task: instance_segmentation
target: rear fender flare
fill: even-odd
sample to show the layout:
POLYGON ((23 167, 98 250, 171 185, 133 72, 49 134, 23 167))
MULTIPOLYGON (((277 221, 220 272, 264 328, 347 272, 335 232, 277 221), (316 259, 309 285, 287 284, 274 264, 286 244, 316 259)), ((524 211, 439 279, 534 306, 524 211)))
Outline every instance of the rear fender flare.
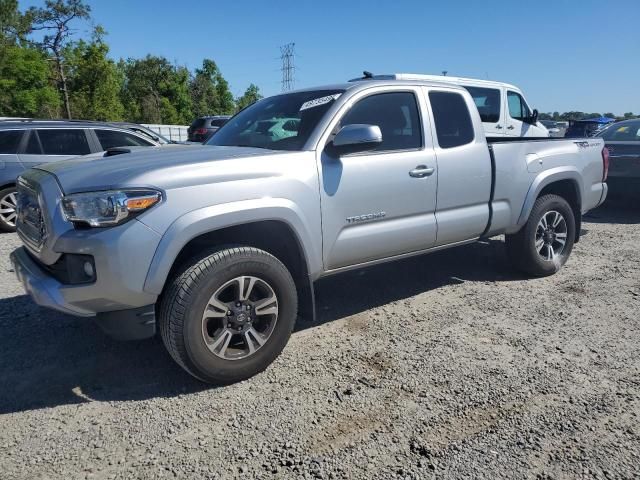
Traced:
POLYGON ((583 183, 581 173, 574 167, 556 167, 542 172, 535 178, 530 187, 525 198, 521 212, 517 222, 518 229, 526 223, 533 208, 535 202, 543 189, 549 185, 558 181, 569 180, 574 182, 579 201, 581 204, 583 193, 583 183))

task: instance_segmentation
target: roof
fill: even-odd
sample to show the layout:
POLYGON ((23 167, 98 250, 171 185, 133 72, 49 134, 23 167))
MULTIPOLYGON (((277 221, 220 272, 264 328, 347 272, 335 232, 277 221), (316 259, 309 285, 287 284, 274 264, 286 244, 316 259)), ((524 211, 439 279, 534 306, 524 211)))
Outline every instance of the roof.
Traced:
POLYGON ((396 73, 392 74, 383 74, 367 76, 350 80, 350 82, 376 80, 393 80, 416 81, 436 82, 440 84, 444 83, 465 84, 472 84, 497 87, 502 86, 518 90, 520 89, 514 85, 503 82, 488 80, 460 77, 406 73, 396 73))
POLYGON ((0 128, 6 127, 7 128, 23 127, 30 128, 40 127, 55 128, 66 128, 70 127, 83 128, 99 126, 117 128, 127 130, 131 127, 135 127, 148 130, 148 128, 133 122, 118 122, 83 120, 44 119, 34 119, 26 118, 24 119, 4 119, 0 120, 0 128))
POLYGON ((441 77, 433 77, 437 80, 431 80, 419 78, 415 79, 371 78, 373 79, 354 79, 344 83, 317 86, 299 89, 283 93, 291 93, 326 90, 342 90, 346 91, 351 90, 358 90, 368 88, 372 86, 394 86, 398 85, 413 86, 417 84, 426 86, 454 88, 460 89, 463 88, 452 82, 445 82, 441 81, 441 77))

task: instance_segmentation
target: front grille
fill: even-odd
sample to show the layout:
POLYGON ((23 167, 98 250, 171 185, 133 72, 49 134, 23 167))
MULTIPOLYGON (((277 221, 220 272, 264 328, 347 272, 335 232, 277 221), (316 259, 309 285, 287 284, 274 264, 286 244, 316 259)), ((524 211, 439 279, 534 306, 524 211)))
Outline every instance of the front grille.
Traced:
POLYGON ((16 225, 18 233, 23 241, 39 252, 46 238, 46 228, 41 207, 36 190, 20 179, 17 186, 17 221, 16 225))

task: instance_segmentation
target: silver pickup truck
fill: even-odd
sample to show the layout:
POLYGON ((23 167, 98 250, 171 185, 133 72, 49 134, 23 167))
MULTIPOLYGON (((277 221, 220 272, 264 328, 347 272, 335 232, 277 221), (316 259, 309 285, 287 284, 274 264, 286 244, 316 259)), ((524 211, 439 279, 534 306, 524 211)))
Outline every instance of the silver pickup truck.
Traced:
POLYGON ((206 382, 227 383, 247 378, 266 368, 285 347, 298 315, 313 314, 313 284, 321 277, 364 266, 461 245, 506 233, 506 249, 515 267, 534 276, 552 275, 566 262, 580 234, 581 215, 605 201, 608 158, 601 139, 485 138, 481 120, 470 93, 460 87, 435 81, 362 80, 268 97, 237 114, 202 147, 168 146, 162 149, 119 149, 107 151, 108 158, 80 158, 38 166, 19 178, 17 231, 24 244, 10 255, 18 277, 38 304, 75 315, 94 317, 107 333, 119 338, 142 338, 154 335, 157 327, 170 354, 189 373, 206 382))

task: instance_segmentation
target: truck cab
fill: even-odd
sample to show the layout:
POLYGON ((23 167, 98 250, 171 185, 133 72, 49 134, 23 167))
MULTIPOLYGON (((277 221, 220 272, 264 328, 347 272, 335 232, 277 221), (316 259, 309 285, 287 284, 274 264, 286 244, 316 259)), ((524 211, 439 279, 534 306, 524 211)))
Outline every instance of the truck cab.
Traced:
POLYGON ((371 79, 384 80, 392 79, 399 80, 412 80, 433 81, 441 83, 449 83, 463 87, 470 93, 479 112, 484 130, 486 135, 492 137, 550 137, 549 132, 542 123, 538 121, 538 111, 530 108, 522 92, 517 86, 501 82, 469 78, 430 75, 398 73, 394 74, 371 75, 365 78, 353 80, 371 79))

